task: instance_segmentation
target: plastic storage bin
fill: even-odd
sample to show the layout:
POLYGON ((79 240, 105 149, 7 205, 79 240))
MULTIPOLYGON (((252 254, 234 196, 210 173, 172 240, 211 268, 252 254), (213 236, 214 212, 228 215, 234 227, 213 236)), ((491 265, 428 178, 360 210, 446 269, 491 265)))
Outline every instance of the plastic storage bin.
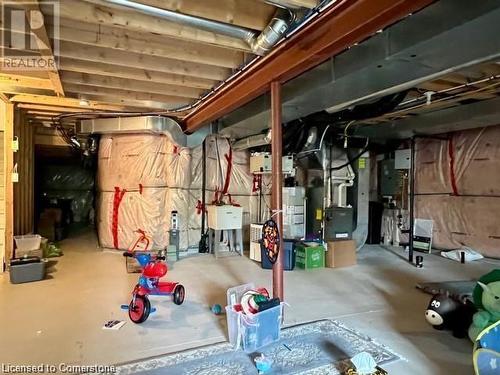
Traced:
POLYGON ((35 281, 43 280, 45 277, 45 262, 41 260, 37 257, 28 257, 30 258, 12 259, 10 266, 10 279, 11 283, 16 284, 35 281))
POLYGON ((20 252, 21 253, 26 253, 34 250, 38 250, 40 247, 41 240, 41 236, 37 234, 29 234, 31 235, 26 235, 14 236, 14 239, 17 247, 16 251, 20 252))
MULTIPOLYGON (((296 259, 295 246, 296 241, 292 240, 284 240, 284 249, 285 253, 284 260, 284 270, 293 270, 295 266, 296 259)), ((272 264, 269 260, 265 253, 265 250, 263 246, 261 246, 261 265, 263 269, 272 269, 272 264)))
POLYGON ((228 304, 226 307, 226 311, 229 341, 236 350, 242 347, 245 352, 249 353, 254 352, 262 347, 278 341, 280 337, 280 329, 282 317, 283 303, 278 306, 272 308, 253 315, 246 315, 241 312, 237 312, 232 309, 233 304, 237 304, 245 292, 254 288, 254 284, 247 284, 228 289, 227 295, 228 297, 228 304))

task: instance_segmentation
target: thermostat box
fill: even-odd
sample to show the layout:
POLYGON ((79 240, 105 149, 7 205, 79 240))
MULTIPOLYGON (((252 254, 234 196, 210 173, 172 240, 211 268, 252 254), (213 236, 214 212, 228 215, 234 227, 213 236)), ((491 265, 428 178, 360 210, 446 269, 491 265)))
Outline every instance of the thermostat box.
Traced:
POLYGON ((243 211, 242 207, 240 207, 229 205, 223 205, 219 206, 215 205, 207 205, 208 215, 208 227, 215 230, 219 230, 242 229, 242 221, 243 211))

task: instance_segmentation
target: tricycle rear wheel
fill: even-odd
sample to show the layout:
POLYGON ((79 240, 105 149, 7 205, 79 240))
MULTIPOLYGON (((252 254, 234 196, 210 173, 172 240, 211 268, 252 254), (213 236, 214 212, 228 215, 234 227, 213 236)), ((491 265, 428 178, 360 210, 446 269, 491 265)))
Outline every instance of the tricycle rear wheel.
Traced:
POLYGON ((131 321, 137 324, 143 323, 149 316, 151 309, 151 305, 149 299, 145 296, 139 295, 135 295, 135 302, 133 298, 129 306, 129 317, 131 321))
POLYGON ((179 284, 175 287, 173 294, 173 301, 175 304, 180 305, 183 303, 185 295, 185 290, 183 286, 179 284))

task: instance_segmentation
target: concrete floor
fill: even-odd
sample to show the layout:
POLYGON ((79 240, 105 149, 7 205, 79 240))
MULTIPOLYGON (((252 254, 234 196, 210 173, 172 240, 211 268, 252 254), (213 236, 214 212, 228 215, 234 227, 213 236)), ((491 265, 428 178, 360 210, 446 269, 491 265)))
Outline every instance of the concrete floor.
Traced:
MULTIPOLYGON (((57 260, 49 279, 36 283, 13 285, 8 282, 8 274, 0 275, 0 320, 2 327, 0 338, 0 363, 31 364, 45 363, 52 364, 113 364, 181 350, 225 340, 225 316, 214 316, 208 308, 214 303, 225 304, 226 288, 248 282, 270 287, 271 273, 245 257, 233 257, 216 260, 213 256, 204 255, 182 260, 174 265, 167 276, 172 280, 181 281, 187 289, 186 302, 181 307, 163 299, 152 302, 159 310, 143 325, 133 325, 119 305, 129 302, 131 290, 137 278, 137 274, 126 274, 123 256, 113 253, 99 251, 94 233, 87 233, 61 242, 65 255, 57 260), (124 319, 128 322, 120 331, 106 331, 101 329, 104 322, 111 319, 124 319)), ((378 246, 366 246, 359 252, 358 266, 342 269, 325 269, 310 271, 297 270, 285 273, 286 301, 291 305, 286 311, 286 325, 326 318, 335 318, 387 345, 407 359, 386 366, 390 374, 472 374, 471 342, 453 338, 450 333, 435 331, 424 321, 423 313, 430 297, 415 289, 415 283, 422 281, 464 280, 477 277, 500 265, 498 261, 489 260, 463 265, 432 255, 425 255, 423 270, 413 267, 398 256, 378 246)))

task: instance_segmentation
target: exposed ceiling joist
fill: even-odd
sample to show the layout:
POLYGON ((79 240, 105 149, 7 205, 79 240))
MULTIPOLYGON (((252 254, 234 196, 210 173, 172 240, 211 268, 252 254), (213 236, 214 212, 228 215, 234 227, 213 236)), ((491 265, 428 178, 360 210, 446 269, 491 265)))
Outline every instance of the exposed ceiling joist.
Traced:
POLYGON ((70 20, 60 19, 62 25, 59 30, 59 37, 61 41, 71 42, 112 49, 185 61, 229 68, 236 68, 244 63, 244 53, 240 51, 192 42, 188 43, 179 39, 171 38, 146 32, 130 31, 125 29, 94 24, 89 24, 70 20))
POLYGON ((267 91, 272 81, 285 82, 295 77, 337 54, 356 43, 360 42, 383 28, 432 3, 434 0, 380 0, 376 1, 368 0, 339 2, 330 7, 322 14, 273 50, 266 58, 255 64, 187 116, 185 120, 185 129, 189 132, 193 132, 205 124, 216 119, 245 104, 267 91))
POLYGON ((141 101, 150 101, 168 104, 171 106, 179 106, 187 104, 191 102, 191 99, 183 97, 165 95, 143 92, 133 91, 125 89, 118 89, 105 87, 91 86, 81 84, 65 83, 65 89, 69 92, 80 94, 83 98, 87 94, 98 95, 102 95, 119 98, 123 98, 141 101))
POLYGON ((25 103, 17 103, 17 107, 21 109, 40 111, 47 112, 57 112, 61 113, 72 112, 92 112, 95 110, 84 107, 80 107, 78 108, 62 106, 52 105, 33 104, 25 103))
POLYGON ((439 134, 448 132, 487 126, 496 125, 500 124, 500 111, 497 110, 500 106, 500 97, 488 100, 482 101, 465 105, 442 109, 412 117, 405 118, 379 124, 362 126, 356 128, 355 133, 357 135, 381 139, 399 138, 403 139, 418 134, 439 134))
POLYGON ((61 77, 64 83, 77 84, 123 90, 128 90, 136 92, 140 92, 174 96, 194 99, 200 97, 205 90, 177 85, 168 85, 157 83, 128 79, 112 77, 101 75, 71 72, 61 71, 61 77))
POLYGON ((48 90, 53 90, 53 84, 49 79, 41 78, 30 77, 21 75, 0 73, 0 85, 5 85, 21 87, 41 89, 48 90))
POLYGON ((51 43, 46 30, 44 19, 37 0, 34 1, 23 3, 26 12, 26 16, 31 28, 32 33, 35 37, 37 43, 40 56, 45 62, 49 79, 52 83, 53 89, 58 96, 64 96, 64 92, 58 72, 57 67, 57 63, 53 53, 51 43))
MULTIPOLYGON (((160 8, 178 12, 198 17, 206 18, 247 28, 257 30, 262 30, 266 27, 268 22, 275 10, 273 6, 265 3, 246 0, 150 0, 140 0, 141 3, 160 8)), ((316 0, 285 0, 292 2, 311 2, 316 0)))
POLYGON ((148 69, 173 74, 208 79, 216 81, 220 81, 226 78, 231 72, 230 69, 202 64, 169 59, 161 57, 139 54, 74 43, 65 42, 61 42, 60 55, 62 57, 76 59, 84 61, 97 62, 142 69, 148 69))
POLYGON ((240 39, 234 38, 195 28, 186 26, 155 17, 136 12, 114 8, 107 6, 105 2, 96 0, 91 3, 89 2, 74 0, 65 0, 60 2, 59 12, 62 18, 70 19, 90 23, 96 23, 112 27, 121 27, 131 31, 149 32, 155 34, 173 37, 184 40, 231 48, 243 51, 250 52, 250 48, 247 42, 240 39))
POLYGON ((10 102, 21 103, 27 103, 50 106, 63 107, 80 108, 84 110, 92 109, 96 110, 113 111, 130 111, 135 112, 144 111, 144 108, 133 107, 125 105, 109 104, 91 100, 87 100, 87 105, 81 105, 80 100, 73 98, 25 94, 18 94, 10 98, 10 102))
POLYGON ((61 70, 82 73, 94 74, 127 79, 131 79, 155 83, 162 84, 167 84, 180 85, 188 87, 204 89, 209 89, 215 85, 216 81, 200 78, 183 76, 146 69, 132 68, 104 63, 61 58, 61 70))
POLYGON ((128 108, 134 108, 133 112, 162 112, 171 110, 173 107, 177 107, 177 105, 169 104, 162 102, 141 100, 137 100, 132 98, 124 97, 118 97, 113 95, 97 94, 82 94, 79 92, 71 92, 68 90, 68 95, 77 98, 81 97, 87 100, 103 103, 109 104, 111 106, 124 106, 128 108))

